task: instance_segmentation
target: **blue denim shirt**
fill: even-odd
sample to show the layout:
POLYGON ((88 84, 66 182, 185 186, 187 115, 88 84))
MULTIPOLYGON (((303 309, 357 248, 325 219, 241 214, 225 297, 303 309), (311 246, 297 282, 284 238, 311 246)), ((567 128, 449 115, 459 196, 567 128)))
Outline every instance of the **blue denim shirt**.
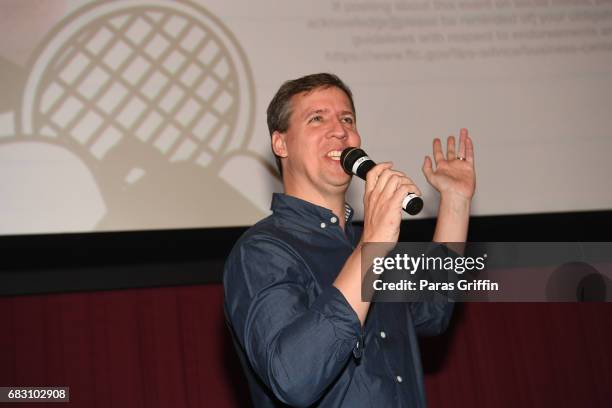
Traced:
POLYGON ((249 383, 254 407, 279 407, 287 405, 299 407, 425 407, 424 383, 416 335, 436 335, 446 328, 452 312, 452 303, 372 303, 363 330, 356 314, 339 290, 332 285, 339 272, 359 241, 360 233, 351 223, 352 210, 346 205, 346 230, 341 229, 337 218, 330 210, 288 195, 274 194, 272 204, 273 214, 250 228, 235 245, 225 265, 224 280, 226 318, 249 383))

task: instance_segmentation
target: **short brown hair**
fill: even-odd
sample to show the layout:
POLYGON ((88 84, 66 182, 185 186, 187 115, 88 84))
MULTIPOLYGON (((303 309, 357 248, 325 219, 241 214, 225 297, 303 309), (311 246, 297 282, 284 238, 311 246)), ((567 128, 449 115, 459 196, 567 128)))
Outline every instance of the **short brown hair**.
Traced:
MULTIPOLYGON (((267 123, 270 136, 276 131, 283 133, 287 131, 289 127, 289 122, 292 111, 292 107, 291 100, 293 96, 305 92, 309 92, 319 88, 337 87, 346 94, 350 102, 353 113, 356 114, 351 90, 340 78, 333 74, 329 73, 319 73, 305 76, 284 82, 272 99, 267 109, 267 123)), ((280 173, 282 176, 282 170, 280 158, 276 155, 276 162, 280 173)))

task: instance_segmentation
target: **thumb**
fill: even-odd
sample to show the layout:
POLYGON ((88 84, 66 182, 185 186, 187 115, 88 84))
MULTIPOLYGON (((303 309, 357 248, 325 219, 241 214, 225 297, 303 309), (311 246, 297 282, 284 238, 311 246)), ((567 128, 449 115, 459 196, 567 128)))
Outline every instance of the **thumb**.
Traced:
POLYGON ((430 180, 433 174, 432 162, 429 156, 425 156, 424 162, 422 168, 422 170, 428 182, 430 182, 430 180))

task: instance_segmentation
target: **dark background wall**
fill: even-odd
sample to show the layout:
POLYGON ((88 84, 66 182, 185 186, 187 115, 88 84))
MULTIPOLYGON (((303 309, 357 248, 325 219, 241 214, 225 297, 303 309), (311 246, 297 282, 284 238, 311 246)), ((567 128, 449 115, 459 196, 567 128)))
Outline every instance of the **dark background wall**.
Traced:
MULTIPOLYGON (((0 284, 0 386, 66 385, 71 387, 71 407, 129 407, 237 407, 249 405, 246 387, 223 320, 221 274, 224 259, 243 228, 0 237, 2 260, 0 284)), ((423 340, 422 347, 428 399, 431 407, 463 406, 476 407, 605 407, 612 406, 612 303, 534 303, 512 304, 471 303, 459 305, 451 326, 444 336, 423 340)), ((470 229, 470 241, 610 241, 612 211, 489 217, 473 217, 470 229)), ((402 240, 423 241, 431 239, 435 220, 404 221, 402 240)))

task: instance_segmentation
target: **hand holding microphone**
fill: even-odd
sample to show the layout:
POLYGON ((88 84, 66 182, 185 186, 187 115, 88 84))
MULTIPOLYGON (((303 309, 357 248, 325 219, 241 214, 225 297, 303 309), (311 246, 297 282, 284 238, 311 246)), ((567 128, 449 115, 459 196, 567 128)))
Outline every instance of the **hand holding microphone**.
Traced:
MULTIPOLYGON (((350 147, 343 150, 340 160, 342 166, 346 173, 356 175, 366 181, 366 176, 369 171, 376 166, 376 163, 368 157, 364 150, 356 147, 350 147)), ((413 191, 407 193, 402 202, 402 207, 404 211, 411 215, 416 215, 423 209, 423 201, 421 197, 413 191)))
POLYGON ((385 163, 375 164, 361 149, 353 147, 344 150, 341 155, 340 161, 343 168, 348 174, 354 174, 366 181, 364 197, 364 228, 362 238, 363 242, 394 243, 398 241, 402 215, 402 209, 416 213, 422 208, 422 201, 419 190, 412 180, 403 173, 392 169, 392 163, 385 163))

